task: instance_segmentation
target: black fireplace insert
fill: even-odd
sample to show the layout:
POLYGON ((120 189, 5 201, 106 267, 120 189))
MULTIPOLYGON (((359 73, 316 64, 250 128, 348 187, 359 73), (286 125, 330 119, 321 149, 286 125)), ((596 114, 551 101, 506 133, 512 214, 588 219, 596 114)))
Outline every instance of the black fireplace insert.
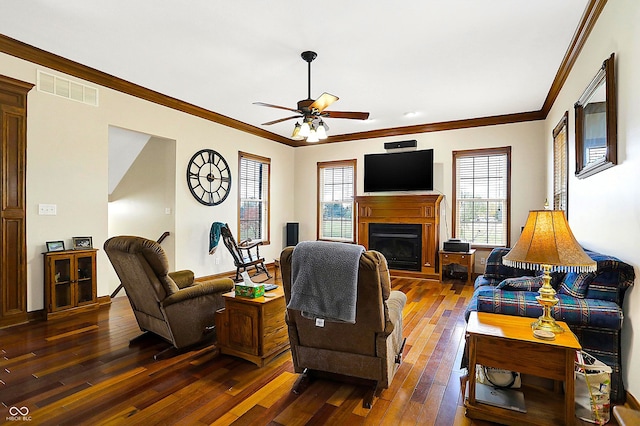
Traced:
POLYGON ((386 258, 390 269, 417 271, 421 271, 422 245, 422 226, 419 224, 401 224, 371 223, 369 226, 369 249, 381 252, 386 258))

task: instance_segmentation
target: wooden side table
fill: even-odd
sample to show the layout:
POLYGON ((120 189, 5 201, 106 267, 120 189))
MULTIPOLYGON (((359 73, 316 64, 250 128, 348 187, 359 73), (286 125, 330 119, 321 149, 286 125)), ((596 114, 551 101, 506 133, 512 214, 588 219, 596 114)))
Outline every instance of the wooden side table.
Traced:
POLYGON ((222 295, 225 301, 225 308, 218 310, 215 317, 216 321, 217 344, 221 353, 236 356, 252 362, 261 367, 289 348, 289 341, 287 328, 285 322, 285 300, 282 285, 266 294, 273 294, 273 297, 260 297, 256 298, 236 297, 234 292, 229 292, 222 295))
POLYGON ((439 253, 440 266, 439 273, 440 283, 443 279, 443 270, 446 265, 457 264, 466 267, 467 271, 467 284, 473 284, 473 274, 475 262, 475 255, 476 249, 472 249, 467 252, 453 252, 441 250, 439 253))
POLYGON ((580 343, 564 322, 557 322, 565 329, 565 333, 557 334, 554 341, 546 341, 535 338, 531 328, 532 318, 477 312, 472 312, 467 325, 466 335, 469 358, 468 375, 468 397, 465 401, 466 413, 467 417, 512 425, 573 425, 575 421, 575 409, 574 366, 576 351, 581 349, 580 343), (482 403, 476 400, 476 364, 516 371, 565 383, 564 397, 560 386, 556 386, 557 392, 544 390, 538 387, 527 387, 525 383, 519 390, 524 394, 527 414, 482 403))

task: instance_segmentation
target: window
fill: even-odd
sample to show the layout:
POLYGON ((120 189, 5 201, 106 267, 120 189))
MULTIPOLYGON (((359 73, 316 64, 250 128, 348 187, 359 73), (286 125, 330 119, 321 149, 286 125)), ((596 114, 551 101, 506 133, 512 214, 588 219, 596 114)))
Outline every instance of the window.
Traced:
POLYGON ((468 241, 474 245, 485 246, 509 246, 510 203, 510 147, 460 151, 453 151, 453 197, 455 201, 453 207, 454 226, 453 231, 455 237, 468 241))
POLYGON ((268 244, 269 240, 269 201, 270 189, 269 185, 270 167, 270 159, 241 152, 239 154, 239 174, 240 178, 239 187, 239 242, 247 239, 260 240, 268 244))
POLYGON ((553 176, 553 210, 564 210, 567 216, 568 198, 568 146, 567 142, 568 112, 565 112, 564 116, 555 128, 553 132, 554 178, 553 176))
POLYGON ((318 163, 318 238, 322 240, 346 241, 353 242, 355 233, 354 208, 355 180, 356 160, 350 160, 318 163))

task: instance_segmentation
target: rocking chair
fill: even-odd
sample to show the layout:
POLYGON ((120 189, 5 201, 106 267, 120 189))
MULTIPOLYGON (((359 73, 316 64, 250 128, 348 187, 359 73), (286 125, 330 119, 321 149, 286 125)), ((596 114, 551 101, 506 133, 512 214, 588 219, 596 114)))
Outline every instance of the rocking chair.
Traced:
POLYGON ((262 273, 266 274, 267 279, 272 278, 264 264, 265 260, 259 253, 259 246, 262 245, 262 241, 253 241, 250 239, 244 240, 237 244, 227 223, 221 229, 221 235, 225 245, 233 257, 236 268, 236 275, 234 279, 237 282, 242 281, 241 273, 252 267, 256 268, 253 277, 262 273))

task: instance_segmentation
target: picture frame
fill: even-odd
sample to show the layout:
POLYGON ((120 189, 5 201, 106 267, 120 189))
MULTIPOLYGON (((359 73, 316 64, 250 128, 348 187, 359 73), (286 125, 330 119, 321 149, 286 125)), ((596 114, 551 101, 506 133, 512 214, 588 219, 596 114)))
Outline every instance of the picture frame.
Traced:
POLYGON ((65 249, 64 241, 48 241, 47 243, 46 241, 47 252, 53 252, 64 251, 65 249))
POLYGON ((73 240, 73 248, 74 250, 85 249, 89 249, 93 248, 92 239, 92 237, 73 237, 72 242, 73 240))

